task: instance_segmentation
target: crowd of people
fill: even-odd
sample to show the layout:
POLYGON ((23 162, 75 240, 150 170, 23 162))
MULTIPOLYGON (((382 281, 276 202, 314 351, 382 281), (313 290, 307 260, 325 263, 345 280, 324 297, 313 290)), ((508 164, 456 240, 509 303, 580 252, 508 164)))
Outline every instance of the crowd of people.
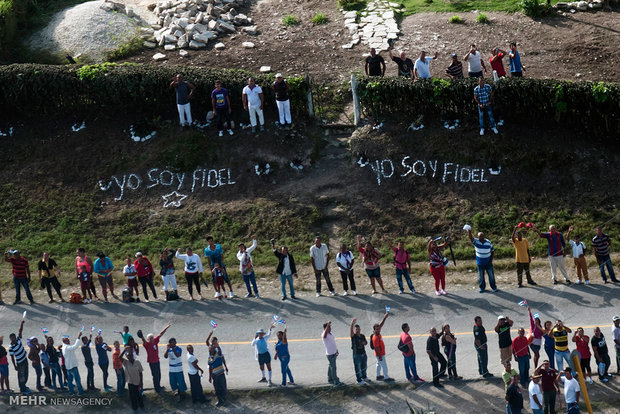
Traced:
MULTIPOLYGON (((126 259, 122 272, 126 280, 121 298, 115 293, 112 273, 115 268, 112 260, 102 252, 96 253, 97 259, 93 262, 84 248, 78 248, 75 260, 75 276, 82 294, 72 293, 71 303, 89 303, 99 299, 94 276, 98 279, 103 302, 109 302, 108 290, 113 298, 127 302, 158 299, 154 284, 155 270, 148 258, 141 251, 126 259), (142 300, 139 291, 139 284, 142 288, 142 300)), ((209 235, 203 253, 209 269, 204 270, 202 258, 188 246, 185 251, 166 248, 161 252, 159 264, 165 300, 179 300, 175 259, 181 261, 190 299, 203 299, 202 286, 209 287, 204 274, 209 272, 216 299, 235 298, 233 286, 224 261, 224 249, 209 235)), ((587 262, 585 258, 587 247, 573 232, 575 227, 570 226, 566 237, 551 224, 548 232, 541 232, 534 224, 521 222, 512 230, 511 241, 514 246, 518 287, 523 287, 523 272, 529 285, 537 285, 530 273, 530 244, 523 234, 528 230, 547 241, 552 283, 558 284, 557 274, 561 272, 566 284, 571 284, 564 262, 565 258, 566 238, 571 248, 577 276, 576 284, 590 285, 587 262)), ((494 245, 479 231, 475 238, 470 225, 465 225, 464 229, 473 245, 478 273, 479 293, 486 292, 486 278, 493 293, 498 291, 493 267, 494 245)), ((323 296, 323 279, 331 296, 337 295, 330 274, 331 252, 317 236, 309 250, 310 261, 315 279, 316 297, 323 296)), ((357 254, 372 288, 371 294, 387 293, 383 283, 380 262, 383 253, 369 241, 364 241, 357 235, 357 254)), ((281 300, 295 299, 294 279, 298 277, 295 258, 286 245, 276 249, 275 239, 271 239, 270 246, 277 259, 276 273, 280 280, 281 300)), ((430 238, 427 244, 430 273, 434 279, 436 296, 446 295, 446 267, 450 261, 441 252, 450 246, 451 240, 447 239, 440 243, 441 238, 430 238)), ((5 261, 11 263, 15 294, 14 304, 22 303, 21 294, 22 288, 31 304, 35 302, 30 289, 31 275, 29 261, 17 250, 12 249, 4 253, 5 261)), ((416 293, 411 276, 411 256, 401 240, 394 245, 388 238, 383 237, 393 254, 393 265, 399 294, 403 294, 405 289, 404 281, 412 294, 416 293)), ((61 270, 56 261, 45 251, 37 265, 40 285, 47 290, 50 303, 55 302, 52 287, 61 301, 65 303, 60 284, 61 270)), ((610 256, 611 239, 597 226, 591 245, 604 283, 617 282, 610 256)), ((236 256, 247 293, 245 298, 260 297, 251 253, 259 246, 254 236, 250 247, 240 242, 236 256)), ((336 255, 336 267, 341 276, 343 296, 358 294, 354 273, 356 255, 343 243, 336 255)))

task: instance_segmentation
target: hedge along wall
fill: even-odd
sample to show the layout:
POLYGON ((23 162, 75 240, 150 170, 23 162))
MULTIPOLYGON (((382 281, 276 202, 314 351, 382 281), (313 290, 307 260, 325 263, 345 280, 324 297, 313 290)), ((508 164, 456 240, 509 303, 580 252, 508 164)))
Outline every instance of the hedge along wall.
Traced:
MULTIPOLYGON (((157 67, 148 65, 103 63, 98 65, 82 66, 61 66, 26 64, 0 67, 0 112, 5 120, 32 116, 77 115, 81 117, 103 114, 111 116, 122 114, 138 114, 144 116, 156 116, 169 113, 176 113, 175 94, 170 85, 175 74, 181 73, 187 81, 196 86, 196 91, 192 99, 192 109, 201 119, 211 107, 210 95, 216 80, 221 80, 223 86, 229 90, 233 111, 243 111, 241 93, 249 77, 253 77, 263 90, 266 108, 275 110, 275 98, 270 84, 275 80, 273 75, 257 75, 241 70, 218 70, 192 67, 168 66, 157 67)), ((291 110, 299 116, 306 114, 307 86, 302 77, 288 79, 291 91, 291 110)))
MULTIPOLYGON (((496 83, 491 82, 494 95, 494 110, 496 118, 509 119, 516 122, 545 124, 547 126, 557 123, 587 131, 600 136, 612 136, 617 140, 620 127, 620 89, 618 85, 609 83, 575 82, 548 80, 505 78, 496 83)), ((359 81, 358 93, 365 112, 378 117, 393 116, 405 118, 412 121, 422 114, 426 120, 477 119, 478 114, 477 107, 473 99, 473 90, 477 83, 475 79, 452 80, 434 79, 417 81, 401 78, 383 78, 361 77, 359 81)))

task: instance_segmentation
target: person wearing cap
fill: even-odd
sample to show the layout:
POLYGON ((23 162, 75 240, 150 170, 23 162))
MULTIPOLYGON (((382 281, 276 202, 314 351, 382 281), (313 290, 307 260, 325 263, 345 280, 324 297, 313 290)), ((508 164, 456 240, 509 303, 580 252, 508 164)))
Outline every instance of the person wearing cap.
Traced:
POLYGON ((613 324, 611 331, 612 331, 612 336, 615 346, 616 358, 617 370, 617 374, 620 375, 620 315, 615 315, 612 320, 613 324))
POLYGON ((572 338, 572 341, 575 342, 577 350, 579 353, 580 361, 580 365, 585 379, 586 371, 587 373, 588 377, 588 381, 591 385, 593 382, 592 377, 591 366, 590 368, 591 353, 589 348, 590 336, 584 335, 584 331, 582 327, 578 327, 572 338))
POLYGON ((599 327, 594 327, 594 334, 591 340, 592 351, 593 351, 598 368, 599 377, 600 381, 604 382, 608 382, 608 377, 611 377, 608 373, 609 368, 611 364, 607 345, 606 340, 599 327))
POLYGON ((251 252, 255 250, 257 246, 257 242, 255 237, 252 237, 252 245, 246 248, 245 243, 240 243, 238 246, 239 250, 236 256, 240 263, 239 269, 245 283, 247 291, 246 298, 252 297, 252 292, 250 284, 251 284, 254 290, 254 297, 259 298, 258 288, 256 283, 256 279, 251 254, 251 252))
POLYGON ((337 347, 336 341, 331 328, 332 323, 333 322, 329 321, 323 324, 323 332, 321 336, 322 341, 324 346, 326 355, 328 362, 328 382, 335 386, 339 386, 343 385, 337 375, 337 368, 336 361, 339 354, 337 347))
POLYGON ((516 225, 513 230, 511 237, 511 241, 515 249, 515 257, 517 268, 518 287, 523 287, 522 280, 523 273, 525 273, 528 285, 538 285, 533 280, 530 273, 530 262, 531 264, 530 246, 528 240, 524 238, 521 231, 519 231, 519 225, 516 225))
POLYGON ((608 271, 610 280, 615 283, 619 283, 615 275, 610 255, 611 240, 607 234, 603 233, 602 229, 600 226, 596 228, 596 234, 592 240, 592 245, 602 278, 604 283, 608 283, 606 274, 605 273, 605 267, 608 271))
POLYGON ((497 323, 494 329, 498 336, 499 345, 500 351, 500 361, 502 364, 506 362, 511 360, 512 354, 512 342, 510 334, 510 329, 513 325, 513 321, 508 317, 503 315, 499 315, 497 323))
MULTIPOLYGON (((22 318, 17 336, 14 332, 9 335, 10 340, 9 353, 14 368, 17 373, 18 382, 21 394, 30 394, 30 389, 26 386, 28 379, 28 365, 27 354, 22 343, 22 338, 24 322, 22 318)), ((7 380, 7 389, 8 387, 8 378, 7 380)))
POLYGON ((170 87, 175 89, 177 106, 181 129, 185 126, 191 126, 192 121, 190 101, 196 89, 194 85, 183 79, 182 74, 176 74, 170 85, 170 87))
POLYGON ((543 360, 540 366, 535 369, 534 374, 536 376, 540 375, 540 386, 543 396, 542 402, 544 413, 555 414, 556 394, 559 394, 560 390, 558 383, 558 371, 550 367, 549 360, 543 360))
POLYGON ((201 260, 199 256, 193 253, 192 248, 188 247, 186 249, 186 254, 181 254, 181 248, 178 248, 175 255, 176 258, 184 261, 185 263, 184 271, 186 280, 188 285, 188 290, 191 300, 194 300, 192 283, 196 286, 200 301, 202 300, 200 282, 201 277, 202 279, 202 273, 203 269, 201 260))
POLYGON ((554 337, 555 343, 555 357, 557 369, 560 371, 563 369, 563 363, 565 360, 567 364, 570 365, 570 352, 568 348, 568 334, 573 332, 569 327, 564 326, 562 320, 557 320, 551 332, 552 336, 554 337))
POLYGON ((496 72, 498 77, 506 77, 506 72, 504 68, 503 62, 503 58, 506 54, 506 52, 502 50, 497 47, 492 49, 492 55, 489 59, 492 71, 493 70, 496 72))
POLYGON ((21 298, 21 287, 23 286, 27 297, 32 305, 35 302, 29 287, 31 277, 28 260, 25 257, 21 256, 19 250, 12 250, 4 253, 4 261, 12 264, 12 270, 14 286, 16 291, 16 297, 13 304, 18 304, 22 303, 21 298), (9 257, 9 253, 13 255, 13 257, 9 257))
POLYGON ((563 382, 564 386, 564 394, 566 406, 566 414, 579 414, 580 412, 578 404, 580 396, 580 387, 578 382, 573 376, 572 370, 569 366, 564 369, 564 374, 562 377, 562 373, 558 374, 557 380, 563 382))
POLYGON ((41 285, 46 288, 49 298, 49 303, 53 303, 54 301, 51 288, 53 286, 62 303, 65 301, 60 290, 61 286, 58 280, 60 276, 60 268, 54 260, 50 258, 48 252, 43 252, 42 258, 38 265, 39 278, 41 285))
POLYGON ((453 53, 452 55, 451 53, 451 63, 446 70, 446 74, 448 75, 450 79, 461 79, 464 77, 463 74, 463 69, 462 64, 458 59, 458 55, 453 53))
POLYGON ((571 284, 566 271, 564 263, 564 256, 565 240, 562 234, 556 229, 555 225, 549 225, 549 233, 542 233, 534 226, 531 227, 540 237, 546 239, 548 243, 548 256, 550 264, 553 284, 557 284, 556 272, 558 268, 564 277, 567 284, 571 284))
POLYGON ((485 270, 488 276, 490 286, 494 293, 498 291, 496 286, 493 266, 494 250, 493 244, 486 238, 483 232, 478 232, 477 237, 474 239, 471 228, 467 230, 470 239, 475 249, 475 254, 479 276, 478 285, 479 283, 479 293, 483 293, 486 288, 486 284, 484 276, 485 270))
POLYGON ((528 386, 528 391, 530 406, 532 410, 532 414, 544 414, 543 405, 543 395, 540 386, 541 375, 532 375, 530 378, 531 380, 528 386))
POLYGON ((139 336, 142 340, 142 342, 147 354, 147 359, 153 379, 154 390, 159 393, 164 387, 160 386, 161 377, 160 360, 158 350, 158 345, 161 337, 171 325, 170 321, 155 338, 152 333, 147 334, 146 338, 139 332, 139 336))
POLYGON ((271 325, 267 333, 261 328, 255 332, 255 337, 251 343, 255 350, 255 359, 258 361, 262 376, 262 378, 257 382, 262 383, 268 382, 268 386, 272 386, 271 356, 269 352, 268 340, 271 335, 271 332, 275 325, 271 325), (266 364, 267 367, 269 380, 266 379, 264 369, 266 364))
POLYGON ((252 133, 256 132, 257 121, 256 118, 258 116, 260 127, 260 132, 264 131, 264 120, 263 107, 264 101, 262 88, 256 84, 254 78, 250 77, 248 80, 248 85, 245 86, 242 91, 242 100, 244 109, 249 112, 250 121, 252 128, 252 133))
POLYGON ((289 85, 283 77, 281 73, 276 73, 275 80, 272 85, 272 88, 274 92, 279 115, 279 126, 289 127, 292 125, 292 121, 290 109, 289 85))
POLYGON ((144 298, 145 296, 145 302, 149 302, 149 298, 147 290, 147 285, 149 286, 154 298, 157 299, 157 295, 153 283, 154 270, 148 258, 143 256, 142 252, 138 252, 135 254, 136 260, 134 261, 134 265, 137 273, 138 279, 142 287, 144 298))
POLYGON ((80 340, 82 335, 82 331, 80 331, 74 344, 70 346, 70 340, 68 335, 63 336, 62 354, 64 358, 67 371, 67 381, 69 389, 69 394, 73 394, 74 390, 74 380, 77 387, 78 397, 84 393, 81 383, 78 367, 78 363, 76 355, 76 351, 80 345, 80 340))
POLYGON ((511 377, 508 385, 506 389, 505 399, 507 412, 511 414, 521 414, 523 407, 523 398, 521 390, 519 387, 519 375, 514 375, 516 376, 511 377))
POLYGON ((138 408, 144 411, 144 404, 141 392, 143 388, 143 368, 140 361, 136 360, 130 347, 125 347, 119 358, 122 364, 127 382, 130 402, 134 413, 137 412, 138 408), (122 358, 126 355, 126 359, 122 358))
POLYGON ((488 357, 487 338, 485 329, 482 323, 482 320, 480 316, 476 316, 474 319, 474 325, 473 329, 474 341, 475 348, 477 353, 478 367, 479 374, 484 378, 493 377, 493 374, 488 372, 488 357))
POLYGON ((579 236, 575 236, 572 240, 570 236, 574 228, 571 224, 567 233, 566 237, 569 241, 572 248, 572 252, 578 280, 574 283, 578 284, 582 283, 582 276, 583 274, 584 284, 589 285, 590 283, 588 273, 588 269, 586 260, 585 256, 586 248, 585 244, 581 241, 579 236))
POLYGON ((102 251, 97 253, 98 258, 94 263, 94 273, 98 274, 98 279, 102 290, 105 302, 108 303, 106 285, 109 286, 111 292, 113 297, 117 298, 114 292, 114 289, 112 273, 114 267, 110 258, 106 256, 102 251))
POLYGON ((421 51, 418 58, 414 64, 414 77, 416 80, 423 79, 431 79, 430 68, 430 62, 436 59, 438 55, 436 51, 433 57, 427 57, 425 51, 421 51))
POLYGON ((91 259, 86 254, 85 248, 81 247, 77 249, 76 254, 77 254, 75 262, 75 274, 77 279, 80 280, 80 286, 84 288, 89 291, 89 295, 91 295, 91 302, 93 295, 98 301, 98 298, 95 287, 94 283, 92 281, 93 263, 91 259), (84 277, 80 278, 80 273, 86 272, 85 278, 89 280, 83 281, 84 277))
POLYGON ((386 67, 384 58, 376 53, 376 49, 371 47, 370 51, 370 55, 366 57, 365 62, 365 72, 366 76, 384 76, 386 67))

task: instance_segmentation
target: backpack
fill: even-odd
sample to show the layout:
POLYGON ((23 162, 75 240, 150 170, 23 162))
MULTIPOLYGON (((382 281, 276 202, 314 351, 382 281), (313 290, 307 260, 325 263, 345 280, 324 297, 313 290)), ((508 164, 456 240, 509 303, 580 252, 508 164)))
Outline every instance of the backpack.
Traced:
POLYGON ((125 287, 122 292, 122 299, 123 303, 127 303, 135 301, 134 300, 132 296, 131 292, 128 287, 125 287))
POLYGON ((167 293, 166 291, 166 299, 167 301, 171 301, 178 300, 179 298, 178 294, 176 292, 172 291, 168 291, 167 293))
POLYGON ((84 302, 83 301, 82 297, 79 293, 73 292, 70 296, 70 303, 76 304, 80 304, 84 302))
POLYGON ((398 350, 403 353, 407 353, 409 352, 409 348, 408 344, 403 343, 402 340, 399 340, 399 342, 397 346, 398 350))
POLYGON ((373 344, 373 342, 374 334, 372 334, 371 333, 370 338, 369 344, 370 348, 374 350, 375 348, 373 344))

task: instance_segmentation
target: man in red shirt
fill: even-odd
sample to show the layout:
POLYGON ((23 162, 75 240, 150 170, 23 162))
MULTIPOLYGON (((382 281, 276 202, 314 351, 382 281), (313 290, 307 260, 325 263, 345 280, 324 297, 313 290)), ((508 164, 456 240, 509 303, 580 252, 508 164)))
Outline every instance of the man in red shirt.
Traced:
POLYGON ((158 352, 158 344, 161 337, 171 325, 170 321, 167 325, 157 336, 153 337, 152 333, 147 334, 146 339, 139 330, 138 335, 142 340, 143 344, 147 354, 147 361, 149 365, 153 379, 154 388, 156 392, 160 392, 164 387, 160 386, 161 375, 159 355, 158 352))
POLYGON ((585 380, 586 373, 587 371, 588 379, 588 383, 593 384, 591 368, 590 366, 591 354, 589 347, 590 337, 584 334, 584 331, 582 327, 578 327, 573 336, 572 341, 576 343, 576 347, 578 352, 579 352, 581 369, 585 380))
POLYGON ((425 381, 419 377, 417 373, 415 358, 415 353, 412 342, 412 339, 409 333, 410 329, 409 325, 407 323, 403 323, 401 327, 402 331, 400 335, 400 341, 399 348, 403 354, 404 360, 405 371, 407 380, 413 383, 420 383, 425 381), (403 350, 406 346, 406 352, 403 352, 403 350))
POLYGON ((518 336, 513 339, 512 344, 512 349, 515 361, 518 362, 520 378, 520 382, 523 387, 527 387, 529 378, 529 371, 530 365, 529 361, 531 357, 529 349, 529 344, 528 340, 525 336, 525 331, 523 327, 518 330, 518 336))
POLYGON ((492 56, 489 60, 493 71, 494 69, 499 77, 505 77, 506 73, 503 64, 503 58, 506 54, 506 52, 498 48, 494 48, 492 51, 492 56))
POLYGON ((29 287, 31 277, 28 260, 24 257, 21 256, 19 250, 10 250, 4 253, 4 258, 5 262, 11 263, 12 267, 13 279, 16 292, 16 297, 14 304, 22 303, 21 298, 21 286, 23 286, 30 303, 33 304, 34 300, 29 287), (13 254, 13 257, 9 257, 9 254, 13 254))
POLYGON ((390 378, 388 374, 388 369, 385 357, 386 354, 384 342, 381 335, 381 330, 389 314, 386 312, 381 322, 373 326, 373 333, 371 336, 371 344, 375 354, 377 362, 377 375, 376 380, 383 380, 386 382, 393 382, 395 379, 390 378), (384 375, 380 375, 382 370, 384 375))
POLYGON ((137 275, 142 287, 146 302, 149 302, 147 288, 147 283, 155 299, 157 299, 157 295, 153 283, 153 277, 154 273, 152 265, 148 259, 149 258, 144 257, 141 252, 137 252, 135 256, 136 260, 134 261, 134 265, 136 269, 137 275))
POLYGON ((560 392, 560 390, 557 379, 558 373, 556 370, 551 368, 548 360, 544 360, 539 367, 536 368, 535 375, 541 375, 541 388, 543 396, 543 408, 545 413, 556 414, 555 408, 556 394, 560 392))

